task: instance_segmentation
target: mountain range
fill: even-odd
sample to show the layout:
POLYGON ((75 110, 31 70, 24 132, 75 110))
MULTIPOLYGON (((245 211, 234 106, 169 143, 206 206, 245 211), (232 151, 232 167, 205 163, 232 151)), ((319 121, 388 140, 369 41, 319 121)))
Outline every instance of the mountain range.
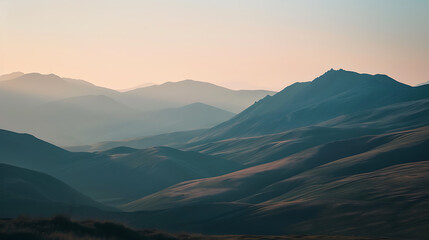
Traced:
MULTIPOLYGON (((76 218, 89 217, 96 219, 119 221, 138 228, 154 228, 178 232, 196 232, 210 234, 255 234, 259 235, 310 234, 385 237, 405 239, 427 239, 429 223, 429 174, 429 90, 428 85, 413 87, 400 83, 385 75, 370 75, 341 70, 331 70, 310 82, 292 84, 275 95, 263 98, 235 116, 215 126, 187 131, 170 130, 161 135, 143 136, 68 148, 71 152, 29 135, 0 130, 0 163, 18 167, 22 171, 35 171, 52 176, 51 182, 61 181, 71 187, 63 186, 69 193, 73 187, 90 202, 82 202, 91 210, 70 212, 66 206, 56 212, 65 212, 76 218)), ((136 108, 109 96, 103 96, 113 100, 105 110, 102 106, 82 104, 79 108, 94 112, 98 109, 105 111, 128 111, 123 105, 132 110, 136 108)), ((165 111, 173 112, 170 118, 180 120, 180 112, 175 108, 151 113, 168 119, 165 111)), ((80 101, 59 99, 45 104, 57 104, 72 101, 74 106, 80 101)), ((9 202, 10 209, 19 209, 20 205, 9 202)), ((198 108, 205 107, 204 102, 189 105, 198 108)), ((149 88, 165 90, 169 84, 149 88)), ((135 90, 134 96, 147 93, 135 90)), ((135 125, 127 124, 136 131, 135 125)), ((61 112, 62 106, 54 112, 61 112)), ((39 213, 29 211, 33 216, 39 213)))
POLYGON ((13 73, 0 77, 0 110, 4 113, 0 118, 0 124, 2 128, 14 131, 30 133, 49 141, 64 146, 88 144, 101 141, 146 136, 171 132, 209 128, 231 118, 235 114, 219 108, 219 106, 238 111, 246 107, 267 94, 273 94, 268 91, 234 91, 206 83, 188 80, 175 83, 167 83, 159 86, 145 87, 123 93, 109 89, 96 86, 86 81, 60 77, 54 74, 44 75, 37 73, 24 74, 20 73, 13 73), (230 97, 217 101, 213 100, 215 94, 224 94, 224 91, 230 97), (186 92, 185 87, 194 90, 186 92))

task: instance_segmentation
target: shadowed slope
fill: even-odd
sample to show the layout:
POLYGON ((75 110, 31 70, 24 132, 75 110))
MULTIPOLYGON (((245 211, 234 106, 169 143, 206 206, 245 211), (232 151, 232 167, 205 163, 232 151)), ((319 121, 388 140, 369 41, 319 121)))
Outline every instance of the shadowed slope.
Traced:
POLYGON ((46 173, 66 182, 83 193, 97 200, 114 204, 128 202, 180 182, 192 179, 211 177, 234 171, 241 168, 240 164, 214 157, 208 156, 195 152, 187 152, 165 147, 152 148, 142 150, 118 148, 104 152, 94 153, 75 153, 69 152, 26 134, 19 134, 2 130, 0 134, 0 162, 39 171, 46 173))
POLYGON ((67 211, 75 209, 78 211, 89 207, 108 210, 113 210, 100 204, 85 196, 58 180, 45 174, 4 164, 0 164, 0 207, 1 217, 15 217, 24 214, 32 214, 40 216, 48 216, 58 211, 67 211))

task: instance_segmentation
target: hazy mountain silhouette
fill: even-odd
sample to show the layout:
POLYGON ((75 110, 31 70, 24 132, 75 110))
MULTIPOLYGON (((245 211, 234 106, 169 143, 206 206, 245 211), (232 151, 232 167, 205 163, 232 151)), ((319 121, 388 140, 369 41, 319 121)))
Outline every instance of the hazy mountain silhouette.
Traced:
POLYGON ((0 164, 0 214, 2 218, 31 214, 42 216, 50 216, 45 214, 51 214, 57 211, 68 211, 72 209, 95 208, 107 210, 113 210, 83 195, 62 182, 52 177, 42 173, 33 171, 4 164, 0 164))
POLYGON ((157 84, 153 83, 142 83, 144 84, 140 84, 134 87, 129 88, 125 89, 123 89, 117 90, 121 92, 126 92, 141 88, 152 86, 157 84))
MULTIPOLYGON (((179 232, 187 231, 220 234, 330 234, 427 239, 429 223, 428 157, 429 141, 429 86, 412 87, 395 81, 387 76, 362 74, 340 70, 332 70, 310 82, 293 84, 274 96, 264 98, 231 119, 211 129, 171 133, 92 145, 85 148, 98 152, 69 152, 29 135, 0 130, 0 162, 43 172, 57 178, 98 201, 108 203, 130 212, 111 212, 89 211, 87 216, 124 222, 136 227, 158 228, 179 232), (154 147, 135 149, 155 145, 168 145, 176 147, 154 147)), ((106 127, 112 136, 118 131, 138 134, 142 131, 148 133, 162 124, 165 131, 176 128, 177 122, 183 121, 194 127, 199 122, 207 123, 215 116, 233 114, 202 103, 192 103, 187 106, 151 112, 141 112, 117 99, 106 96, 88 96, 55 101, 42 106, 59 106, 54 112, 67 116, 74 105, 80 111, 87 110, 92 113, 126 111, 142 113, 147 129, 133 121, 120 125, 106 127), (195 111, 202 115, 192 115, 195 111)), ((138 99, 145 94, 126 95, 138 99)), ((157 98, 153 101, 164 101, 168 105, 169 100, 157 98)), ((195 84, 191 80, 180 84, 195 84)), ((127 112, 112 115, 127 116, 127 112)))
POLYGON ((13 73, 2 75, 0 77, 0 81, 5 81, 20 77, 25 74, 21 72, 13 72, 13 73))
MULTIPOLYGON (((103 95, 90 95, 88 96, 81 96, 58 100, 29 107, 24 107, 8 111, 6 115, 0 116, 0 123, 2 127, 13 131, 27 132, 54 143, 61 145, 72 145, 85 144, 107 140, 111 140, 135 137, 139 137, 178 131, 191 130, 211 127, 231 118, 234 114, 214 107, 199 103, 195 103, 182 107, 150 112, 143 112, 129 107, 103 95)), ((6 102, 4 108, 10 109, 10 104, 6 102)))
POLYGON ((81 80, 77 80, 65 78, 65 79, 53 74, 45 75, 37 73, 29 73, 9 80, 0 82, 0 90, 23 95, 47 101, 56 100, 78 96, 91 95, 110 95, 118 93, 113 90, 96 86, 88 82, 81 80))
POLYGON ((274 94, 276 92, 261 90, 232 90, 209 83, 190 80, 183 80, 185 81, 173 82, 169 82, 159 85, 157 85, 141 88, 126 92, 125 94, 134 99, 133 101, 145 105, 144 101, 149 102, 156 101, 165 107, 172 107, 199 102, 230 111, 231 112, 238 113, 265 96, 274 94), (142 99, 141 102, 137 100, 142 99))
POLYGON ((200 138, 209 141, 240 136, 254 136, 275 133, 298 127, 313 125, 342 115, 405 101, 415 100, 429 97, 429 90, 426 86, 418 87, 413 87, 400 83, 385 75, 376 75, 362 74, 341 70, 331 70, 311 82, 295 83, 273 96, 262 99, 230 120, 211 129, 200 138))
POLYGON ((96 86, 86 81, 60 77, 53 74, 45 75, 37 73, 24 74, 19 72, 1 76, 0 87, 0 109, 3 113, 0 117, 0 124, 2 128, 19 132, 27 132, 60 145, 82 145, 107 140, 114 140, 126 138, 134 138, 173 132, 209 128, 227 120, 233 116, 230 112, 219 109, 215 106, 227 104, 236 110, 237 105, 243 109, 268 93, 273 93, 268 91, 234 91, 211 84, 193 81, 184 81, 176 83, 169 83, 135 90, 124 93, 109 89, 96 86), (203 102, 212 102, 214 107, 209 106, 203 102))

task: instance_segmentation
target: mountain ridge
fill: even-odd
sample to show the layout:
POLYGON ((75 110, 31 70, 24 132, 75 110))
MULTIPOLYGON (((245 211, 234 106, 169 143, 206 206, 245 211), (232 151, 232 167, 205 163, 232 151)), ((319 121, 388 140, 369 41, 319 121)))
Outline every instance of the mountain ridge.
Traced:
POLYGON ((424 86, 415 88, 396 81, 388 76, 379 74, 377 75, 361 74, 354 72, 342 70, 331 70, 310 82, 292 84, 273 96, 268 96, 260 100, 230 120, 210 129, 195 141, 209 141, 224 138, 261 135, 279 132, 293 128, 307 126, 359 110, 374 108, 398 102, 421 99, 429 97, 429 93, 424 86))

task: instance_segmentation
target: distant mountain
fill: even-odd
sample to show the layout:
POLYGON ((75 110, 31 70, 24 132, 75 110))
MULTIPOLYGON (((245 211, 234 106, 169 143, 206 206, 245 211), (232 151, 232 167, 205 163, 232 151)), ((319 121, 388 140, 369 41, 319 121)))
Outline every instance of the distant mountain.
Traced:
POLYGON ((69 211, 73 209, 94 208, 109 210, 113 210, 83 195, 62 182, 52 177, 42 173, 33 171, 4 164, 0 164, 0 217, 2 218, 33 214, 39 216, 48 216, 63 211, 69 211))
POLYGON ((2 75, 0 77, 0 81, 5 81, 20 77, 24 75, 24 73, 20 72, 13 72, 13 73, 2 75))
POLYGON ((141 149, 158 146, 170 146, 168 147, 182 146, 188 142, 202 133, 206 131, 206 129, 196 129, 198 130, 193 130, 177 132, 168 133, 157 135, 139 138, 127 139, 116 141, 109 141, 101 142, 91 145, 87 145, 66 147, 64 148, 70 151, 79 152, 86 152, 103 151, 121 146, 134 148, 141 149))
POLYGON ((126 138, 136 138, 178 131, 185 131, 212 127, 230 119, 234 114, 217 106, 224 106, 236 110, 239 108, 243 109, 270 92, 264 91, 234 91, 211 84, 189 80, 176 83, 168 83, 160 85, 142 88, 123 93, 109 89, 96 86, 86 81, 60 77, 53 74, 45 75, 37 73, 13 73, 0 77, 0 104, 0 126, 11 131, 27 132, 60 145, 80 145, 109 140, 116 140, 126 138))
POLYGON ((30 73, 21 75, 15 78, 0 82, 0 90, 6 92, 13 93, 48 101, 56 100, 73 97, 87 95, 104 95, 108 96, 117 94, 117 92, 113 90, 96 86, 88 82, 81 80, 62 78, 53 74, 45 75, 37 73, 30 73))
POLYGON ((146 113, 146 115, 143 119, 148 126, 148 132, 151 135, 162 133, 166 133, 178 131, 199 129, 204 128, 208 128, 224 121, 231 119, 236 114, 202 103, 193 103, 182 107, 162 110, 156 112, 146 113))
POLYGON ((186 80, 178 82, 168 82, 160 85, 156 85, 137 89, 126 92, 125 94, 133 99, 134 102, 140 102, 145 105, 144 101, 151 102, 157 102, 165 107, 172 107, 190 104, 195 102, 199 102, 223 109, 234 113, 238 113, 260 99, 268 95, 272 95, 276 92, 261 90, 242 90, 236 91, 225 88, 209 83, 190 80, 186 80))
POLYGON ((117 90, 120 92, 126 92, 141 88, 152 86, 157 84, 154 83, 145 83, 141 84, 131 88, 117 90))
POLYGON ((208 128, 232 118, 234 114, 214 107, 199 103, 195 103, 182 107, 150 112, 143 112, 129 107, 109 97, 102 95, 91 95, 87 96, 81 96, 58 100, 29 107, 21 107, 14 109, 7 105, 3 107, 9 109, 9 113, 0 117, 0 123, 2 127, 13 131, 28 132, 51 142, 61 145, 74 145, 87 144, 107 140, 112 140, 135 137, 140 137, 172 132, 208 128))
POLYGON ((152 148, 141 150, 126 148, 115 148, 104 152, 92 153, 72 153, 40 140, 28 134, 18 134, 13 132, 0 130, 0 163, 8 164, 46 173, 63 181, 87 195, 99 201, 111 204, 128 202, 183 181, 220 175, 240 169, 240 164, 220 158, 208 156, 195 152, 178 150, 165 147, 152 148))
POLYGON ((385 75, 375 75, 363 74, 342 70, 331 70, 311 82, 296 83, 286 88, 272 97, 268 96, 253 105, 230 120, 207 131, 199 140, 209 141, 242 136, 254 136, 281 132, 289 129, 316 124, 342 115, 383 106, 400 102, 421 99, 429 97, 429 89, 425 86, 413 87, 400 83, 385 75))

